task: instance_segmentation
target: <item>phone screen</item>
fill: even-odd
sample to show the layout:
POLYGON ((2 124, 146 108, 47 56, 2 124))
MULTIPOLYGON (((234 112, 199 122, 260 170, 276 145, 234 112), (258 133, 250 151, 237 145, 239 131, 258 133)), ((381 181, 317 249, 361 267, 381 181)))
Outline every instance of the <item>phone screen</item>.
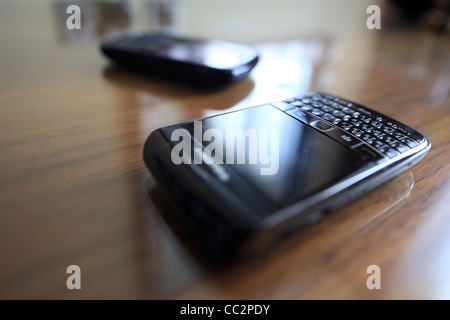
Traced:
MULTIPOLYGON (((358 153, 338 143, 314 129, 271 106, 266 105, 208 118, 201 121, 201 136, 198 132, 200 125, 190 122, 180 126, 188 131, 197 140, 201 140, 202 145, 209 148, 206 158, 212 156, 220 161, 225 170, 232 170, 236 172, 274 203, 279 208, 294 203, 331 186, 342 180, 367 168, 376 163, 364 161, 358 153), (243 135, 245 139, 239 142, 243 135), (215 141, 215 148, 211 145, 215 141)), ((239 195, 245 190, 233 190, 239 195)))

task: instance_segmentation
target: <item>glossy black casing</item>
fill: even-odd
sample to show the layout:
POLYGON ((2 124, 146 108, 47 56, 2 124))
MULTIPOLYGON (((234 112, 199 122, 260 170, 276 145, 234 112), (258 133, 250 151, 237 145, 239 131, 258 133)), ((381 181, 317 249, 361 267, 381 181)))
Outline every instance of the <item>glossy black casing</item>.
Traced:
MULTIPOLYGON (((235 254, 245 254, 257 252, 271 245, 284 236, 323 217, 325 213, 348 203, 402 172, 420 160, 431 147, 430 141, 418 132, 397 121, 359 104, 352 103, 372 117, 402 128, 407 135, 415 139, 417 145, 403 153, 391 158, 380 153, 361 140, 285 101, 272 103, 161 128, 152 132, 145 143, 143 158, 147 167, 165 191, 177 217, 204 251, 215 257, 228 257, 235 254), (181 141, 172 137, 176 129, 186 129, 192 140, 192 151, 197 146, 201 152, 211 142, 204 139, 205 132, 210 129, 219 130, 225 139, 228 129, 232 132, 253 130, 259 134, 264 131, 266 138, 277 132, 278 139, 270 140, 269 152, 279 152, 278 165, 268 174, 262 174, 262 167, 267 169, 275 163, 261 162, 250 164, 248 149, 244 163, 225 161, 225 142, 222 157, 224 163, 174 164, 172 150, 181 141), (354 139, 350 148, 349 142, 340 140, 342 136, 354 139)), ((346 103, 350 101, 337 98, 346 103)), ((327 95, 330 99, 335 96, 327 95)))
POLYGON ((211 39, 200 39, 159 32, 151 32, 142 34, 128 34, 103 41, 100 47, 103 54, 120 66, 125 67, 131 70, 190 85, 205 87, 218 87, 231 84, 245 78, 258 62, 259 54, 255 48, 249 45, 211 39))

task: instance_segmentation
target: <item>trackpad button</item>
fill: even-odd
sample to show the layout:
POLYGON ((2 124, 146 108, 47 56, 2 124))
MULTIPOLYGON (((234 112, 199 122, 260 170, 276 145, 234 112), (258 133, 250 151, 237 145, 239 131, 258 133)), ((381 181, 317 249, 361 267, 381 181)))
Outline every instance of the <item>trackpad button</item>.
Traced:
POLYGON ((311 123, 312 126, 322 131, 328 131, 334 129, 334 126, 326 122, 320 120, 316 120, 311 123))

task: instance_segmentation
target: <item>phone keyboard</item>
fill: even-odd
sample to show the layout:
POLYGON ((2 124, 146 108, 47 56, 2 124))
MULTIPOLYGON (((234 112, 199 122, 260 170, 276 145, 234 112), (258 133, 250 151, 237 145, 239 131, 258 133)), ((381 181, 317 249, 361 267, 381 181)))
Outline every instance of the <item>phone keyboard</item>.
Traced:
POLYGON ((314 127, 335 140, 375 160, 384 160, 396 157, 426 142, 426 138, 418 132, 399 122, 366 107, 350 101, 324 93, 316 93, 288 99, 278 102, 272 103, 272 105, 298 119, 314 127))

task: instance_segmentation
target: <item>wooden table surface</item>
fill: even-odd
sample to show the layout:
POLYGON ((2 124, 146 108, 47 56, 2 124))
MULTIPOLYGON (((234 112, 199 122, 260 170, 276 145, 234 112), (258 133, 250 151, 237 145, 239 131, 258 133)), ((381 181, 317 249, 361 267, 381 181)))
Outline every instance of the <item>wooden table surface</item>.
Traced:
POLYGON ((53 2, 38 5, 32 1, 5 1, 0 4, 0 268, 0 298, 5 299, 450 299, 450 36, 418 28, 367 30, 363 25, 361 33, 337 37, 322 33, 265 39, 260 33, 253 44, 261 50, 261 60, 248 79, 218 91, 207 91, 131 73, 112 67, 98 51, 98 39, 71 39, 64 20, 55 19, 53 2), (327 91, 358 101, 416 128, 431 140, 432 147, 428 155, 410 170, 350 205, 332 213, 318 223, 300 231, 261 255, 223 266, 212 266, 190 252, 188 240, 164 219, 164 211, 170 210, 142 160, 143 143, 150 132, 158 127, 236 108, 241 108, 316 90, 327 91), (79 265, 81 272, 81 290, 69 290, 66 285, 69 265, 79 265), (369 290, 366 285, 369 265, 379 265, 381 272, 381 289, 369 290))

